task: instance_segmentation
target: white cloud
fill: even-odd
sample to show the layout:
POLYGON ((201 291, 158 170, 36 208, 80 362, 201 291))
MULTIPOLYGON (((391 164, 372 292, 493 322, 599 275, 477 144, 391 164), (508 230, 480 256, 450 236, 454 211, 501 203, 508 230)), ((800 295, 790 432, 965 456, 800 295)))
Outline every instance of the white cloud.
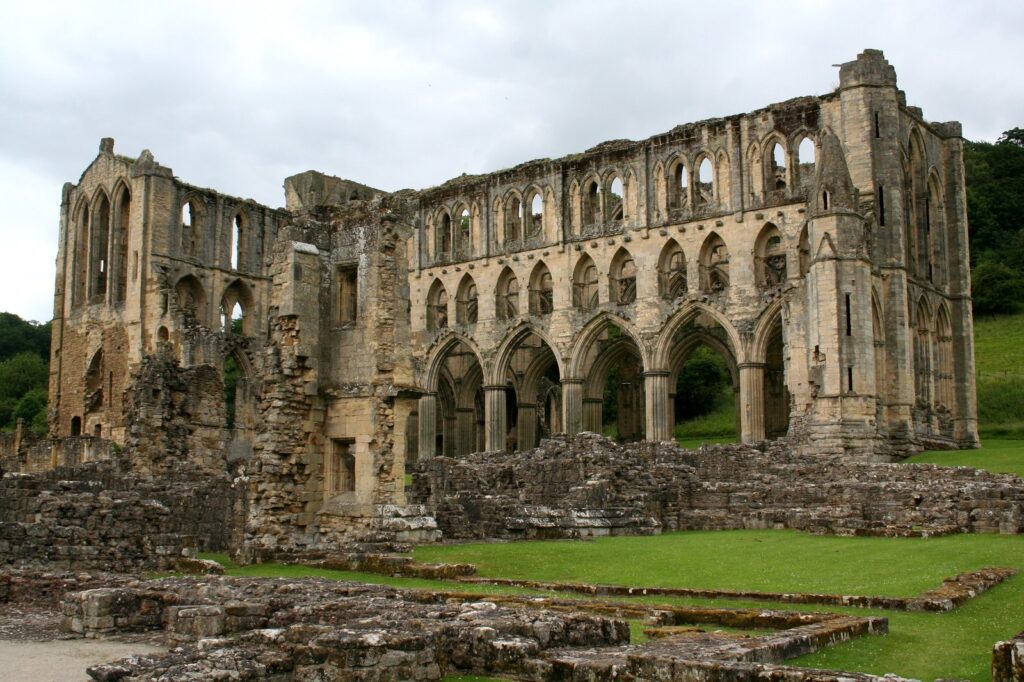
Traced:
POLYGON ((281 183, 287 174, 314 168, 386 189, 431 186, 464 172, 486 172, 534 158, 581 151, 607 139, 648 137, 680 123, 743 112, 794 96, 827 92, 838 80, 832 64, 849 60, 865 47, 884 49, 910 99, 932 120, 960 120, 969 139, 995 139, 1003 130, 1024 124, 1024 92, 1015 86, 1024 50, 1015 30, 1024 23, 1024 2, 823 2, 800 0, 785 3, 574 0, 384 2, 131 2, 107 0, 90 3, 3 3, 0 22, 7 30, 0 46, 0 200, 5 208, 1 308, 37 319, 49 316, 61 184, 76 179, 93 157, 100 137, 115 136, 119 153, 134 155, 146 147, 185 180, 277 206, 282 203, 281 183))

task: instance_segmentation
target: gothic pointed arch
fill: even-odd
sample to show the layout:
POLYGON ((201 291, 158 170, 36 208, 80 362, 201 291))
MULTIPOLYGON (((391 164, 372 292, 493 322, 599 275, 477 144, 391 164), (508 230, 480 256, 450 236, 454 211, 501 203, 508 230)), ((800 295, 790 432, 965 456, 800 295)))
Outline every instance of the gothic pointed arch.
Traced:
POLYGON ((700 264, 701 286, 704 291, 711 293, 722 292, 730 286, 730 254, 724 239, 716 232, 712 231, 705 239, 702 245, 700 253, 700 264))
POLYGON ((554 311, 553 288, 553 278, 550 270, 543 261, 539 261, 534 267, 531 273, 529 283, 529 312, 533 315, 546 315, 554 311))
POLYGON ((922 295, 919 299, 916 309, 915 320, 914 346, 916 398, 919 404, 929 404, 933 398, 932 380, 933 366, 933 316, 931 307, 926 297, 922 295))
POLYGON ((186 323, 197 323, 205 326, 207 322, 207 293, 199 280, 195 275, 189 274, 180 278, 175 285, 175 308, 185 319, 186 323))
POLYGON ((618 305, 628 305, 636 302, 637 295, 637 268, 632 255, 625 247, 621 247, 612 258, 609 275, 609 300, 618 305))
POLYGON ((100 303, 105 300, 109 281, 109 270, 110 266, 109 255, 111 224, 111 202, 104 188, 98 188, 94 194, 91 214, 89 248, 89 299, 91 303, 100 303))
POLYGON ((90 208, 91 202, 87 194, 83 193, 80 198, 74 213, 73 257, 71 259, 69 278, 71 282, 71 307, 78 307, 86 302, 88 286, 88 251, 90 208))
POLYGON ((498 277, 495 293, 495 315, 498 320, 511 320, 519 315, 520 307, 520 287, 518 279, 512 269, 506 266, 498 277))
POLYGON ((658 266, 659 295, 666 300, 674 300, 686 295, 688 286, 687 279, 687 265, 684 251, 675 239, 670 238, 663 247, 659 257, 658 266))
POLYGON ((111 300, 113 304, 123 304, 127 293, 128 271, 128 249, 130 233, 131 207, 131 192, 126 182, 122 178, 115 186, 113 194, 114 199, 113 214, 112 242, 110 250, 111 258, 110 276, 113 282, 111 293, 111 300))
POLYGON ((426 370, 424 377, 424 387, 427 391, 436 392, 438 388, 438 382, 445 362, 453 352, 469 354, 468 358, 483 366, 482 357, 478 346, 471 338, 453 330, 447 330, 435 341, 427 351, 426 370))
POLYGON ((755 242, 755 280, 758 287, 764 290, 771 289, 785 283, 787 278, 787 256, 783 241, 782 233, 774 223, 768 222, 762 228, 755 242))
POLYGON ((448 303, 448 294, 446 288, 440 279, 435 279, 428 291, 426 316, 427 326, 428 330, 434 331, 444 329, 449 326, 448 303))
POLYGON ((250 336, 254 334, 252 318, 253 302, 253 295, 249 286, 240 279, 235 279, 225 290, 221 299, 220 310, 222 330, 226 333, 240 334, 246 336, 250 336))
POLYGON ((473 277, 467 272, 460 282, 457 292, 456 322, 459 324, 475 324, 478 319, 478 293, 476 283, 473 277))
POLYGON ((583 310, 593 310, 599 305, 599 288, 598 284, 599 278, 597 267, 593 260, 588 254, 583 254, 577 262, 573 272, 573 306, 583 310))

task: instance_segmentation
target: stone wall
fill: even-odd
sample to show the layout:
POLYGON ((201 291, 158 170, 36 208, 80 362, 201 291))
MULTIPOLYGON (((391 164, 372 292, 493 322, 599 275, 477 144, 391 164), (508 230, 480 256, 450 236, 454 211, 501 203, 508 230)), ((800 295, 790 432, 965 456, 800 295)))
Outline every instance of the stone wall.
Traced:
POLYGON ((61 466, 74 466, 90 462, 110 460, 117 448, 113 441, 91 436, 80 436, 40 440, 34 439, 24 439, 16 451, 12 448, 4 452, 0 459, 0 472, 33 473, 42 472, 61 466))
POLYGON ((996 643, 993 651, 992 664, 992 676, 993 682, 1024 682, 1024 631, 1011 639, 996 643))
POLYGON ((458 459, 438 457, 418 465, 409 498, 433 511, 444 536, 450 539, 568 537, 616 534, 642 534, 684 529, 791 528, 810 532, 849 535, 906 535, 960 532, 1024 533, 1024 481, 1016 477, 967 468, 948 468, 925 465, 855 463, 843 458, 794 454, 783 440, 753 446, 707 446, 698 451, 685 451, 670 443, 640 443, 622 446, 595 434, 583 434, 571 440, 553 439, 526 453, 477 454, 458 459))
POLYGON ((215 476, 194 467, 181 466, 175 474, 156 478, 143 477, 111 462, 72 468, 59 468, 39 475, 7 474, 0 482, 0 564, 23 565, 45 565, 52 568, 120 570, 165 569, 172 567, 176 559, 199 551, 227 550, 237 538, 234 534, 239 522, 245 493, 226 475, 215 476))

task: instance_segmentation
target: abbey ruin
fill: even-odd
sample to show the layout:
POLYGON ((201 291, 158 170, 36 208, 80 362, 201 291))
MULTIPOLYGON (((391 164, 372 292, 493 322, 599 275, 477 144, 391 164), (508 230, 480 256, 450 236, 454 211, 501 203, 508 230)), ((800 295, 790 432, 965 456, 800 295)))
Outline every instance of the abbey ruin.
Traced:
POLYGON ((73 464, 125 447, 141 472, 171 471, 184 460, 213 472, 240 465, 246 478, 247 538, 258 547, 347 540, 378 505, 405 505, 407 468, 435 456, 531 449, 554 433, 602 432, 610 419, 603 409, 609 376, 615 376, 615 431, 623 441, 673 439, 679 369, 699 346, 725 358, 735 386, 738 440, 750 444, 781 437, 800 455, 839 455, 850 461, 889 461, 920 449, 978 446, 962 135, 959 123, 928 123, 897 87, 895 72, 879 51, 869 50, 841 67, 839 86, 827 95, 802 97, 744 114, 683 125, 641 141, 611 141, 566 158, 536 160, 490 174, 458 177, 437 187, 389 193, 310 170, 284 180, 286 208, 276 209, 188 184, 144 150, 136 159, 118 155, 110 138, 76 184, 64 185, 54 310, 50 396, 52 445, 36 468, 73 464))

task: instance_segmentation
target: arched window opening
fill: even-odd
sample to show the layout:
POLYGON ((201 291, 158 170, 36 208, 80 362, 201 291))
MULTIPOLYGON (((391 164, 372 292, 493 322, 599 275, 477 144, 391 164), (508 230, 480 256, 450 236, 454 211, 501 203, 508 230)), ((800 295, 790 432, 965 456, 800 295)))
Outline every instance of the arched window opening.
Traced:
POLYGON ((927 234, 929 238, 929 267, 930 279, 934 284, 941 285, 946 283, 948 263, 946 256, 945 239, 946 234, 942 195, 938 181, 934 175, 929 180, 928 197, 926 212, 927 234))
POLYGON ((677 159, 670 168, 671 178, 669 185, 669 209, 680 209, 686 206, 688 199, 688 183, 689 181, 688 172, 685 165, 681 159, 677 159))
POLYGON ((110 203, 106 195, 101 192, 98 200, 95 205, 92 216, 90 247, 90 302, 95 303, 102 302, 105 297, 107 290, 109 264, 108 259, 108 252, 110 236, 110 203))
POLYGON ((451 259, 452 251, 452 233, 451 218, 446 210, 440 218, 437 231, 436 260, 441 261, 446 261, 451 259))
POLYGON ((501 320, 507 320, 515 318, 519 313, 519 285, 518 280, 510 268, 506 268, 499 278, 496 293, 496 317, 501 320))
POLYGON ((189 275, 180 279, 175 288, 175 301, 177 310, 184 316, 186 324, 202 324, 206 319, 206 293, 196 276, 189 275))
POLYGON ((573 278, 573 306, 583 310, 592 310, 596 308, 599 302, 598 279, 598 271, 592 259, 585 254, 576 265, 573 278))
POLYGON ((755 247, 756 255, 755 265, 757 285, 763 289, 769 289, 784 283, 787 277, 787 269, 786 254, 782 242, 782 237, 778 228, 773 223, 768 223, 762 230, 755 247))
POLYGON ((826 190, 822 192, 821 202, 822 206, 822 210, 826 211, 830 210, 830 197, 829 192, 826 190))
POLYGON ((74 256, 72 267, 73 286, 72 293, 72 306, 78 306, 85 302, 87 293, 89 279, 88 274, 89 261, 88 256, 88 244, 89 210, 87 202, 83 200, 78 214, 74 256))
POLYGON ((797 152, 799 174, 801 186, 805 189, 813 184, 815 175, 816 153, 815 145, 813 139, 809 137, 804 137, 799 144, 797 152))
POLYGON ((583 223, 584 227, 592 226, 600 223, 600 190, 597 182, 592 180, 584 187, 582 213, 583 223))
POLYGON ((543 233, 544 225, 544 201, 539 191, 533 193, 531 198, 528 201, 529 206, 528 223, 528 237, 533 238, 539 236, 543 233))
POLYGON ((933 364, 932 329, 932 317, 924 297, 919 302, 917 310, 917 320, 914 351, 915 361, 916 389, 916 396, 919 404, 926 405, 931 402, 932 394, 932 368, 933 364))
POLYGON ((659 295, 666 300, 672 300, 687 295, 687 274, 685 256, 683 251, 679 244, 673 239, 666 244, 659 259, 659 295))
POLYGON ((540 262, 534 268, 530 281, 530 299, 529 303, 530 313, 534 315, 545 315, 553 312, 553 281, 551 273, 546 264, 540 262))
POLYGON ((695 194, 695 202, 699 205, 705 205, 713 203, 714 199, 714 170, 711 161, 706 157, 700 162, 698 173, 698 185, 695 194))
POLYGON ((221 308, 221 329, 225 334, 234 335, 240 335, 244 334, 244 310, 239 302, 235 302, 229 309, 223 306, 221 308))
POLYGON ((111 269, 111 273, 115 280, 112 296, 113 303, 123 303, 126 297, 128 268, 128 249, 131 200, 128 188, 123 185, 116 198, 114 241, 114 246, 112 250, 113 263, 111 269))
POLYGON ((713 293, 725 290, 729 285, 730 280, 729 271, 729 253, 724 241, 719 235, 712 233, 705 241, 701 254, 701 265, 702 285, 705 291, 713 293))
POLYGON ((670 395, 672 402, 674 434, 677 438, 692 439, 698 442, 730 442, 738 440, 736 398, 737 390, 728 360, 721 352, 704 343, 687 342, 688 350, 679 352, 679 359, 675 360, 674 383, 670 384, 670 395))
POLYGON ((522 239, 523 235, 522 227, 523 225, 523 210, 522 203, 518 196, 513 195, 506 200, 505 213, 505 243, 517 242, 522 239))
POLYGON ((182 254, 188 257, 198 257, 199 253, 199 231, 200 229, 198 207, 193 201, 189 200, 184 205, 182 209, 181 236, 181 250, 182 254))
POLYGON ((440 330, 448 327, 448 294, 440 280, 435 280, 428 295, 427 310, 427 326, 429 330, 440 330))
POLYGON ((234 218, 232 223, 230 252, 230 268, 237 271, 242 260, 241 255, 243 248, 242 231, 243 233, 243 219, 241 214, 237 214, 234 218))
POLYGON ((459 228, 458 253, 460 258, 468 257, 473 254, 472 237, 472 221, 470 211, 464 207, 459 216, 459 228))
POLYGON ((770 165, 768 176, 771 184, 768 189, 777 191, 786 189, 786 156, 784 148, 778 142, 774 142, 771 146, 769 157, 770 165))
POLYGON ((610 289, 610 299, 619 305, 626 305, 634 303, 636 299, 636 268, 634 260, 627 250, 621 248, 613 259, 611 269, 611 275, 609 279, 610 289))
POLYGON ((615 176, 609 186, 609 190, 606 210, 609 221, 619 221, 623 220, 624 214, 624 200, 625 192, 622 180, 615 176))
POLYGON ((467 275, 462 279, 457 297, 457 323, 462 324, 475 324, 478 319, 478 296, 477 287, 474 280, 471 276, 467 275))
POLYGON ((798 246, 800 275, 805 276, 808 274, 812 259, 811 248, 809 240, 809 233, 808 226, 805 224, 801 231, 798 246))
POLYGON ((937 347, 937 370, 936 375, 938 390, 938 401, 940 405, 948 410, 952 410, 955 401, 954 392, 954 366, 952 328, 947 310, 944 306, 939 308, 936 318, 935 336, 937 347))
POLYGON ((70 427, 70 435, 74 437, 80 436, 82 432, 81 417, 77 416, 73 416, 71 420, 70 427))

